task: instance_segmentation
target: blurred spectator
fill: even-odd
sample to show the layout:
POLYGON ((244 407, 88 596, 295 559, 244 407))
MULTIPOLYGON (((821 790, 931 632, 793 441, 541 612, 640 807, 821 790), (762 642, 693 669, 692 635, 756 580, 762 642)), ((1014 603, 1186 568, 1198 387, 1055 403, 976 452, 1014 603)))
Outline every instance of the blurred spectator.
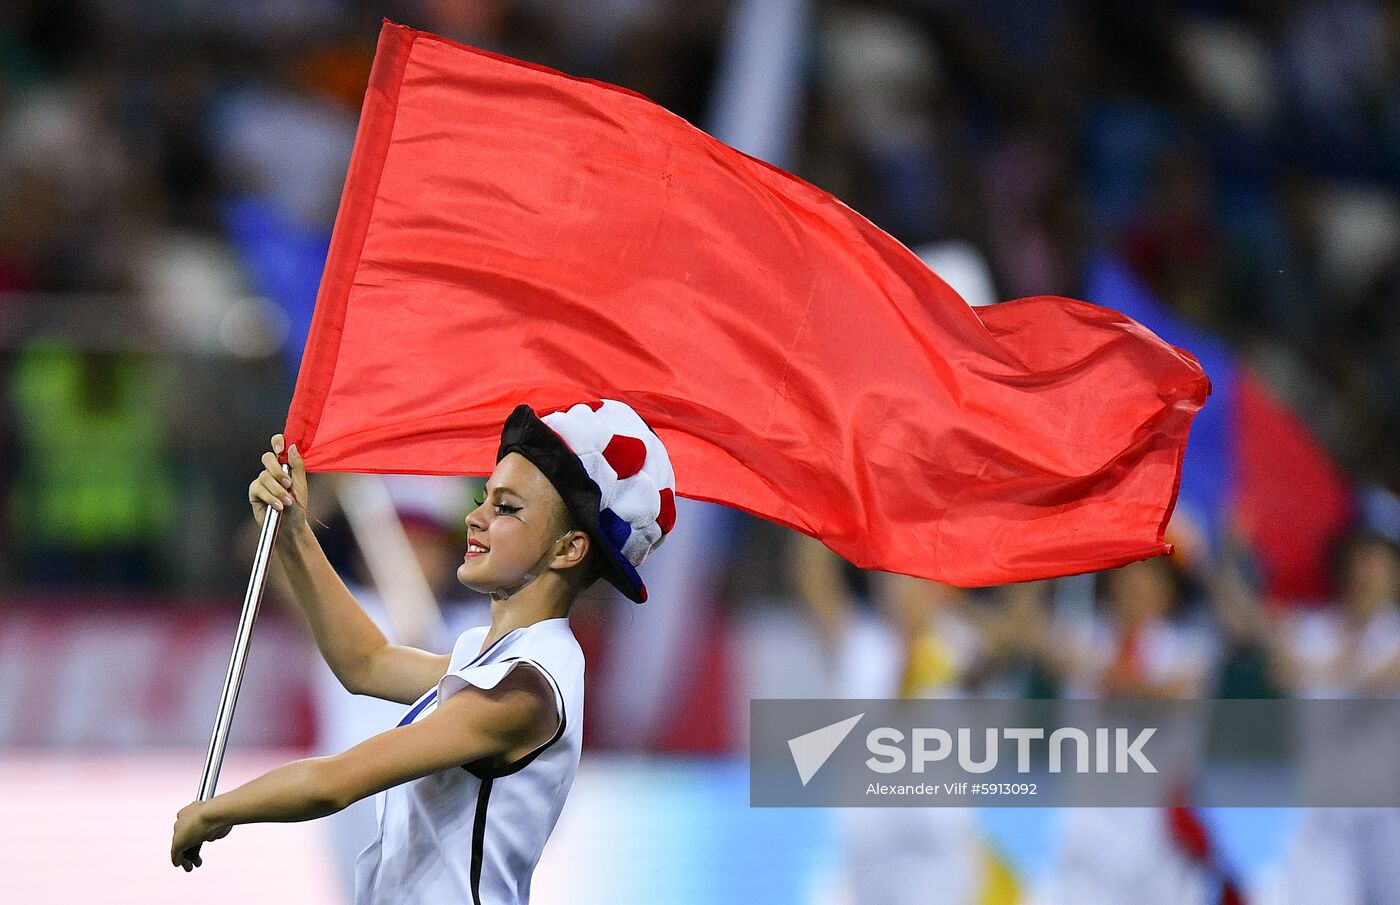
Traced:
POLYGON ((1210 587, 1222 648, 1212 696, 1224 699, 1263 699, 1280 697, 1286 692, 1286 679, 1272 653, 1279 627, 1272 615, 1257 603, 1260 581, 1256 569, 1245 561, 1247 554, 1235 537, 1224 537, 1217 563, 1211 565, 1210 587))
POLYGON ((983 641, 987 650, 977 686, 981 694, 991 697, 1042 699, 1059 697, 1066 679, 1075 666, 1064 646, 1063 629, 1052 617, 1050 594, 1054 582, 1023 582, 1000 588, 981 616, 983 641))
MULTIPOLYGON (((1279 650, 1284 674, 1297 695, 1308 698, 1395 697, 1400 694, 1400 550, 1389 536, 1363 527, 1353 532, 1340 544, 1337 561, 1341 589, 1335 610, 1303 614, 1279 650)), ((1391 905, 1400 901, 1400 874, 1395 869, 1395 854, 1400 851, 1400 812, 1392 808, 1319 808, 1306 811, 1285 859, 1284 883, 1293 901, 1309 901, 1321 897, 1348 905, 1391 905)), ((1359 775, 1367 775, 1373 768, 1365 756, 1369 732, 1393 736, 1394 728, 1382 720, 1368 723, 1355 715, 1329 709, 1323 701, 1301 714, 1306 738, 1346 738, 1359 775)), ((1345 768, 1332 756, 1315 767, 1323 773, 1345 768)), ((1377 796, 1390 794, 1377 788, 1377 796)))
POLYGON ((1182 147, 1160 154, 1153 167, 1148 194, 1141 211, 1126 231, 1125 255, 1128 262, 1166 304, 1197 323, 1212 324, 1221 307, 1224 275, 1222 241, 1214 226, 1214 202, 1209 172, 1198 155, 1182 147))
POLYGON ((1280 651, 1285 679, 1293 693, 1306 697, 1400 696, 1400 554, 1391 538, 1362 528, 1344 539, 1338 551, 1339 597, 1335 608, 1299 614, 1280 651))
POLYGON ((866 4, 830 3, 819 47, 819 89, 833 117, 833 153, 847 155, 841 164, 861 180, 852 185, 851 203, 892 234, 911 245, 937 237, 946 220, 944 192, 946 144, 956 138, 956 129, 934 127, 941 79, 939 53, 926 33, 908 19, 866 4))
POLYGON ((159 584, 164 574, 160 566, 163 545, 175 514, 176 492, 165 455, 166 386, 158 363, 137 354, 100 350, 80 350, 53 343, 34 343, 25 348, 15 364, 13 376, 20 445, 17 477, 9 514, 11 531, 21 549, 21 578, 40 584, 88 584, 136 588, 159 584))
POLYGON ((223 172, 225 185, 242 187, 264 196, 304 223, 328 223, 333 217, 355 133, 355 112, 338 103, 328 103, 325 93, 312 93, 300 84, 291 66, 296 60, 269 53, 269 65, 257 78, 230 85, 215 95, 208 111, 207 129, 210 150, 223 172))
MULTIPOLYGON (((1201 698, 1208 686, 1214 652, 1210 636, 1185 618, 1187 583, 1167 557, 1157 557, 1101 574, 1105 611, 1088 625, 1075 644, 1071 697, 1201 698)), ((1079 903, 1149 902, 1172 903, 1203 900, 1215 880, 1202 855, 1203 824, 1189 807, 1164 808, 1072 809, 1067 813, 1056 876, 1059 901, 1079 903)))
MULTIPOLYGON (((911 576, 870 572, 868 592, 858 596, 846 576, 851 567, 816 540, 791 531, 784 555, 786 571, 799 600, 826 646, 828 696, 856 698, 929 698, 966 696, 984 651, 981 635, 968 613, 965 591, 911 576)), ((950 905, 974 905, 1015 889, 1015 881, 999 854, 983 838, 972 809, 930 806, 926 808, 842 808, 838 815, 851 900, 858 905, 927 902, 928 890, 937 888, 940 902, 950 905)))
POLYGON ((1157 557, 1101 574, 1104 610, 1084 628, 1075 645, 1075 661, 1070 697, 1197 698, 1205 694, 1215 651, 1210 633, 1196 621, 1188 619, 1185 579, 1167 557, 1157 557))

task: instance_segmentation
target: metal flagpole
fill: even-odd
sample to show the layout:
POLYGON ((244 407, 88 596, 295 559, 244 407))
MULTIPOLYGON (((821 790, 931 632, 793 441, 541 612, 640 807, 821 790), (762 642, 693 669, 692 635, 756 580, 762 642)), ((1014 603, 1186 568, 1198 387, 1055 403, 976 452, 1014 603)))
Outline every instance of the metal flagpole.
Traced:
MULTIPOLYGON (((198 800, 205 801, 214 796, 220 769, 226 748, 236 702, 247 661, 253 627, 263 595, 273 546, 280 523, 282 511, 269 505, 266 512, 248 584, 229 666, 201 781, 198 800)), ((291 472, 288 464, 282 464, 283 474, 291 472)))

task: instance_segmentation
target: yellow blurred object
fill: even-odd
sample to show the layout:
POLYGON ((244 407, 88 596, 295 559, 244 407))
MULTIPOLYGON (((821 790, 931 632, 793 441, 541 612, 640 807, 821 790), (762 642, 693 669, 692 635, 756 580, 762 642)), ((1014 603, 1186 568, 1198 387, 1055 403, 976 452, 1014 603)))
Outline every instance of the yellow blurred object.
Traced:
POLYGON ((984 842, 979 845, 982 864, 982 878, 981 891, 976 905, 1018 905, 1022 900, 1020 884, 1014 872, 1004 857, 990 844, 984 842))
POLYGON ((908 649, 904 669, 900 683, 900 696, 905 697, 918 696, 929 689, 945 685, 956 680, 960 673, 952 649, 939 638, 935 632, 926 629, 916 634, 908 649))

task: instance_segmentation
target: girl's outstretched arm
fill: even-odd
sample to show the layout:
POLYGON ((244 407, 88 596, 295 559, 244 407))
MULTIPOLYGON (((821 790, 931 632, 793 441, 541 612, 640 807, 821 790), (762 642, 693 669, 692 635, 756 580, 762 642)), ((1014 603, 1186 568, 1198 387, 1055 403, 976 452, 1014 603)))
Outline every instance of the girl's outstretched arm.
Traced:
POLYGON ((188 871, 201 865, 200 844, 223 837, 235 824, 303 821, 332 814, 369 795, 435 772, 479 761, 511 763, 550 740, 560 722, 549 681, 528 663, 521 663, 491 689, 468 686, 439 703, 438 708, 420 721, 386 731, 338 755, 297 760, 207 801, 190 803, 177 814, 171 850, 171 863, 188 871))

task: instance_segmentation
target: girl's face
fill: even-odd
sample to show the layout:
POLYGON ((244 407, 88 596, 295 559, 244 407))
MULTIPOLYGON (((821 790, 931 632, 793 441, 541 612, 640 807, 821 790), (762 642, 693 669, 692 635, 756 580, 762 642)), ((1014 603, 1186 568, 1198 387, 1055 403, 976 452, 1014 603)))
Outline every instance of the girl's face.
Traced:
POLYGON ((485 487, 484 501, 467 516, 468 546, 465 557, 457 569, 457 577, 463 585, 485 594, 500 590, 513 593, 546 571, 555 555, 555 544, 564 534, 559 516, 564 504, 557 490, 536 466, 518 453, 508 453, 497 465, 485 487))

